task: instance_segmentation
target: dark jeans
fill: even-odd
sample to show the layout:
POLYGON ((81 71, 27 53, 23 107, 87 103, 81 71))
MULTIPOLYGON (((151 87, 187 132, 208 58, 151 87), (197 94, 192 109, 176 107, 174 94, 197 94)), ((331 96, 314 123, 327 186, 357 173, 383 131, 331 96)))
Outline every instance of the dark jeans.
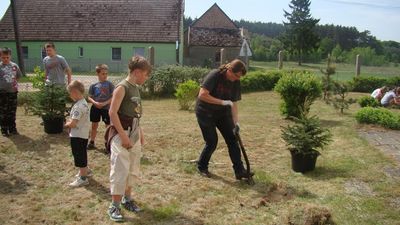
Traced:
POLYGON ((233 168, 236 174, 244 170, 243 163, 241 159, 241 154, 239 146, 233 131, 234 127, 234 123, 232 118, 232 114, 230 109, 225 110, 214 112, 208 112, 200 111, 196 112, 197 119, 202 132, 203 137, 206 143, 204 148, 200 156, 198 163, 198 168, 201 170, 207 170, 210 159, 217 146, 218 140, 218 136, 216 131, 216 127, 220 131, 228 147, 230 157, 233 164, 233 168))
POLYGON ((0 125, 2 130, 8 130, 12 131, 16 129, 16 122, 17 98, 17 93, 0 92, 0 125))

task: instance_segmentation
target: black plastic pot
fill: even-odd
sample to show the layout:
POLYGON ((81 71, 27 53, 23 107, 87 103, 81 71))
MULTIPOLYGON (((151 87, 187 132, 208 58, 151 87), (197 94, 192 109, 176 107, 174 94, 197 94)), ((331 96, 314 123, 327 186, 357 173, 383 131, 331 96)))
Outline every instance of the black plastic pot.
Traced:
POLYGON ((315 168, 317 157, 320 155, 316 152, 311 154, 304 154, 293 151, 291 151, 292 167, 293 171, 298 172, 304 173, 309 171, 313 171, 315 168))
POLYGON ((44 129, 45 133, 50 134, 58 134, 63 132, 64 121, 64 117, 52 118, 50 118, 42 117, 44 125, 44 129))

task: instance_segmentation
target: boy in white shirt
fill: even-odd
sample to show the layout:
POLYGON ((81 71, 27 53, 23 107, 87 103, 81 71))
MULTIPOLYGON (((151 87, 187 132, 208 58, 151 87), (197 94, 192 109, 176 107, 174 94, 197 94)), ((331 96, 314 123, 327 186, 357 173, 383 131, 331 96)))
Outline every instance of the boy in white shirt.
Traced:
POLYGON ((75 181, 69 184, 70 187, 79 187, 84 186, 89 184, 88 178, 87 155, 87 148, 89 131, 90 127, 89 114, 89 108, 84 96, 85 89, 83 84, 80 82, 75 80, 68 85, 67 89, 70 95, 70 97, 75 103, 70 112, 71 118, 66 122, 65 126, 71 129, 69 134, 72 152, 73 153, 74 161, 75 166, 79 168, 79 173, 75 181))

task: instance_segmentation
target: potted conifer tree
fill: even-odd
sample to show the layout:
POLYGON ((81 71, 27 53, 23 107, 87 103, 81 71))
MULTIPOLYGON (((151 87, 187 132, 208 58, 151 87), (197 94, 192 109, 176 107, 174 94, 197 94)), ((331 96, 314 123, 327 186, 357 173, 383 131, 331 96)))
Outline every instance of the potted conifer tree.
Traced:
POLYGON ((293 118, 294 124, 282 128, 282 137, 286 142, 289 148, 291 154, 292 160, 292 168, 295 172, 299 172, 303 173, 314 170, 315 168, 317 157, 321 154, 317 149, 321 149, 328 144, 331 140, 331 134, 328 129, 322 128, 321 124, 319 120, 316 116, 308 117, 305 115, 303 115, 299 118, 293 118))
POLYGON ((39 68, 35 68, 35 75, 31 79, 34 87, 40 90, 32 94, 32 103, 28 106, 28 110, 42 118, 44 127, 44 131, 49 134, 55 134, 63 132, 63 125, 65 120, 67 108, 66 105, 67 99, 67 95, 65 87, 59 85, 49 84, 44 84, 45 76, 43 72, 39 68))

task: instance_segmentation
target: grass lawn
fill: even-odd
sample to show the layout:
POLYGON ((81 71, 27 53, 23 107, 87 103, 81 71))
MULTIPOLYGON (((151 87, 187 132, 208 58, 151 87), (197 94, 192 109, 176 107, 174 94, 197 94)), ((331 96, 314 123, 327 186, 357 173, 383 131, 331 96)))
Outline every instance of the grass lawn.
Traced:
MULTIPOLYGON (((244 95, 240 105, 242 136, 256 174, 254 187, 235 181, 227 150, 222 140, 212 159, 210 170, 216 175, 210 180, 197 175, 195 165, 189 162, 197 158, 203 145, 203 141, 193 113, 179 111, 176 100, 144 101, 144 116, 142 122, 147 140, 142 161, 143 178, 134 190, 136 199, 145 211, 137 215, 122 211, 130 224, 289 224, 304 224, 305 217, 331 212, 335 224, 355 225, 400 224, 400 180, 385 176, 384 168, 399 168, 397 164, 358 136, 358 126, 352 116, 359 107, 354 104, 346 115, 341 116, 334 109, 320 101, 313 105, 312 114, 318 114, 324 125, 330 128, 334 136, 334 142, 323 150, 315 171, 304 175, 291 172, 289 152, 280 138, 280 127, 289 123, 280 116, 278 109, 280 100, 275 92, 264 92, 244 95)), ((109 160, 101 151, 89 151, 89 163, 95 174, 86 188, 72 189, 66 187, 77 171, 73 166, 67 133, 56 135, 47 135, 43 133, 39 118, 25 115, 23 109, 19 107, 17 124, 21 135, 7 139, 0 136, 0 224, 111 224, 105 213, 109 204, 108 182, 109 160)), ((97 143, 101 147, 104 130, 102 126, 97 143)))
MULTIPOLYGON (((400 67, 390 66, 375 67, 371 66, 361 66, 361 76, 372 76, 388 78, 389 77, 400 76, 400 67)), ((284 62, 284 67, 282 68, 287 70, 294 69, 306 70, 313 71, 316 75, 322 76, 320 69, 325 69, 327 64, 323 63, 315 64, 309 63, 305 63, 304 62, 302 66, 298 66, 297 62, 284 62)), ((336 74, 333 75, 333 78, 339 80, 351 80, 355 75, 355 65, 350 64, 338 63, 336 66, 336 74)), ((278 68, 278 62, 263 62, 251 61, 250 66, 254 69, 258 69, 273 70, 278 68)))

